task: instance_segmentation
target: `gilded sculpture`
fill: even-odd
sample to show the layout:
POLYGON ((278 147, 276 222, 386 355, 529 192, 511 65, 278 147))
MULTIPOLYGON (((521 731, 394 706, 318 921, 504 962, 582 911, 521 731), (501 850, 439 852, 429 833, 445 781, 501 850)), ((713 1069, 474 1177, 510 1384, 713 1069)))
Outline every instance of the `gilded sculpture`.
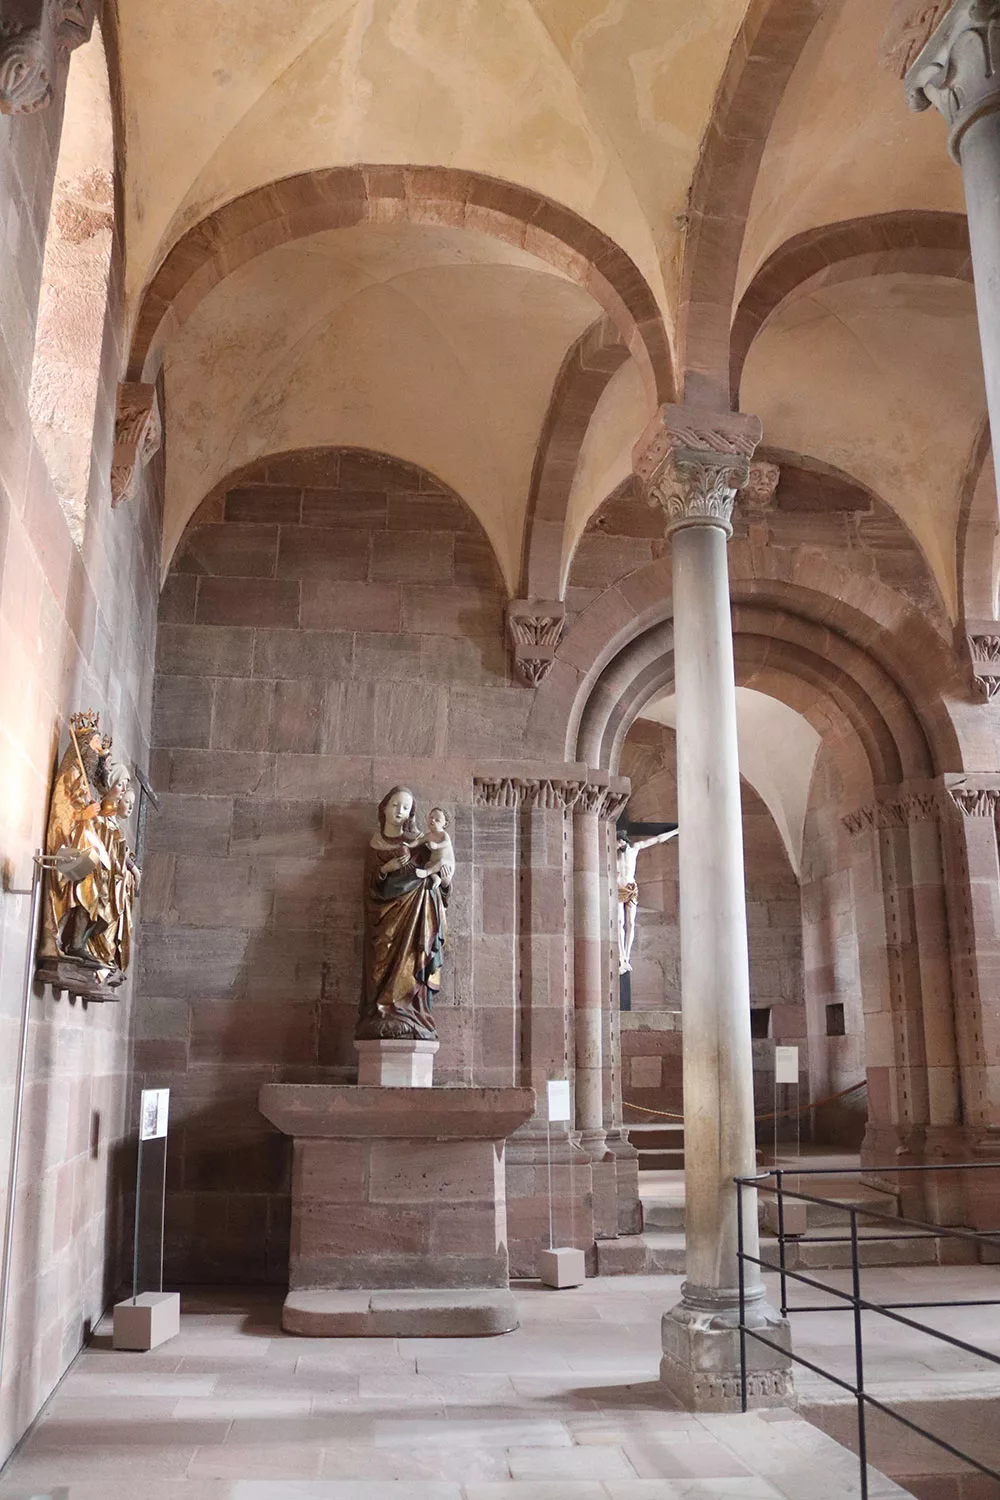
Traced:
POLYGON ((124 831, 135 801, 129 770, 121 765, 111 766, 111 739, 101 734, 99 715, 90 711, 70 717, 70 742, 58 766, 52 792, 46 840, 46 853, 59 859, 59 869, 46 871, 38 979, 56 988, 96 1000, 112 1000, 126 977, 131 954, 134 905, 141 873, 124 831))
POLYGON ((357 1040, 434 1040, 437 1035, 431 1007, 440 987, 447 932, 447 905, 455 869, 454 849, 447 831, 447 815, 441 808, 432 809, 426 834, 417 828, 413 792, 397 785, 378 804, 378 826, 367 851, 364 878, 365 934, 362 995, 356 1034, 357 1040))

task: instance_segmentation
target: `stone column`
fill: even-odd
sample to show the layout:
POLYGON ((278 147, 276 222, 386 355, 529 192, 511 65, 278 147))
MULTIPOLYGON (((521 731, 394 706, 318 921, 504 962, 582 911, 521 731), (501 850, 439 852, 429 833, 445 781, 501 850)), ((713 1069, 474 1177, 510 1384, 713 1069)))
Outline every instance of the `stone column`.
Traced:
MULTIPOLYGON (((762 433, 758 418, 681 406, 663 406, 636 446, 633 464, 651 504, 663 510, 672 547, 674 648, 677 731, 681 958, 686 1181, 686 1278, 680 1303, 663 1316, 661 1379, 689 1409, 715 1411, 739 1409, 739 1376, 737 1223, 735 1178, 756 1171, 748 956, 732 633, 726 551, 735 492, 749 479, 749 461, 762 433)), ((788 1358, 748 1338, 749 1396, 755 1406, 786 1404, 793 1392, 788 1358)), ((774 1342, 788 1347, 788 1325, 765 1303, 761 1275, 749 1264, 745 1271, 748 1321, 774 1342)), ((744 1193, 743 1239, 746 1252, 757 1255, 756 1194, 744 1193)))
POLYGON ((573 925, 575 1073, 576 1124, 581 1146, 592 1160, 595 1235, 599 1238, 614 1238, 619 1233, 615 1157, 608 1149, 604 1123, 604 1009, 605 979, 602 948, 601 836, 608 795, 608 785, 589 780, 583 787, 573 810, 573 925))
POLYGON ((962 169, 965 192, 987 397, 994 447, 1000 442, 1000 0, 956 0, 949 8, 946 0, 925 1, 920 7, 899 8, 885 46, 886 59, 903 76, 909 105, 917 111, 936 106, 949 124, 949 150, 962 169))

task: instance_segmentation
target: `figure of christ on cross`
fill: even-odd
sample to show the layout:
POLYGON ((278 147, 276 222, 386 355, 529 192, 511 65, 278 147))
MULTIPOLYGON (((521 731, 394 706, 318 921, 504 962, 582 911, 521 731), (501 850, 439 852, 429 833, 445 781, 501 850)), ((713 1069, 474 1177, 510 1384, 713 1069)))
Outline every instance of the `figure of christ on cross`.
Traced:
POLYGON ((639 836, 639 824, 634 831, 628 824, 618 829, 617 844, 617 872, 619 915, 619 976, 632 972, 630 958, 634 940, 638 897, 638 887, 636 879, 636 866, 639 852, 649 847, 667 842, 677 836, 679 829, 675 824, 653 835, 639 836))

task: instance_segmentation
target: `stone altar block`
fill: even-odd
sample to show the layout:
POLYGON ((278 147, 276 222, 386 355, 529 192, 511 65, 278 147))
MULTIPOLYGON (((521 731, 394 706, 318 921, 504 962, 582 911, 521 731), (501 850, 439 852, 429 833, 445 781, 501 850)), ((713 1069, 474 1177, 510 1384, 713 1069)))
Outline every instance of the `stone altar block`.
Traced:
POLYGON ((281 1318, 286 1331, 321 1336, 459 1336, 503 1333, 518 1327, 507 1255, 504 1148, 507 1137, 534 1114, 535 1096, 533 1089, 457 1088, 392 1088, 358 1085, 264 1084, 259 1093, 259 1111, 293 1141, 292 1222, 288 1293, 281 1318))

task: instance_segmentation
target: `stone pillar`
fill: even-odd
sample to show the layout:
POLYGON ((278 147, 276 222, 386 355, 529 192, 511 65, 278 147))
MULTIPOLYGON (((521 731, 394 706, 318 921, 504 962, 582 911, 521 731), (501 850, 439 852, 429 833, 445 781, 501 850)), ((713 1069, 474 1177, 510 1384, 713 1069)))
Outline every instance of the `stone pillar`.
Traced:
POLYGON ((899 8, 895 26, 887 37, 886 60, 903 74, 908 102, 917 111, 936 106, 949 124, 949 150, 963 172, 988 407, 995 449, 1000 436, 1000 0, 957 0, 948 8, 945 0, 936 0, 910 12, 899 8))
POLYGON ((580 1143, 592 1163, 594 1206, 594 1229, 596 1238, 616 1238, 618 1233, 616 1156, 608 1148, 605 1130, 604 1069, 605 982, 602 910, 602 832, 608 805, 608 784, 590 780, 583 786, 573 811, 573 924, 575 1072, 576 1125, 580 1143))
MULTIPOLYGON (((881 895, 880 919, 868 934, 884 966, 878 979, 869 973, 864 986, 869 1115, 861 1160, 866 1167, 957 1161, 964 1155, 954 1007, 940 822, 940 787, 929 782, 898 787, 843 820, 847 831, 867 841, 875 896, 881 895)), ((961 1219, 961 1180, 954 1174, 894 1174, 889 1170, 885 1184, 900 1193, 903 1212, 912 1217, 955 1223, 961 1219)))
MULTIPOLYGON (((663 510, 672 547, 674 647, 677 731, 681 958, 685 1121, 687 1275, 680 1303, 663 1316, 661 1379, 690 1410, 723 1411, 739 1409, 739 1319, 736 1191, 733 1179, 756 1171, 748 956, 733 651, 726 550, 736 490, 748 482, 750 459, 762 433, 758 418, 681 406, 662 407, 636 447, 633 464, 650 502, 663 510)), ((789 1358, 748 1338, 749 1394, 753 1406, 782 1405, 793 1397, 789 1358)), ((766 1304, 760 1273, 750 1264, 744 1269, 748 1322, 775 1343, 788 1347, 788 1325, 766 1304)), ((747 1253, 758 1254, 756 1193, 744 1193, 743 1240, 747 1253)))

